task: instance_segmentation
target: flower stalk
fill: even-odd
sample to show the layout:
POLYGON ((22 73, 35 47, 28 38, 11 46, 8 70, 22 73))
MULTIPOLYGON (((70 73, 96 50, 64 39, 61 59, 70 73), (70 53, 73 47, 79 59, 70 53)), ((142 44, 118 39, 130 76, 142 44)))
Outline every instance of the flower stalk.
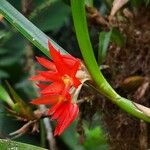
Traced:
MULTIPOLYGON (((86 65, 96 85, 99 90, 100 93, 105 96, 110 100, 117 105, 122 109, 131 115, 132 115, 140 119, 142 119, 145 121, 150 122, 150 117, 150 113, 148 113, 149 115, 146 115, 143 110, 136 106, 142 106, 122 97, 118 94, 115 91, 106 80, 101 72, 97 63, 94 55, 93 50, 90 39, 88 29, 86 18, 85 5, 85 1, 83 0, 71 0, 71 5, 73 20, 76 34, 80 49, 86 65)), ((150 111, 150 109, 146 108, 149 110, 150 111)))

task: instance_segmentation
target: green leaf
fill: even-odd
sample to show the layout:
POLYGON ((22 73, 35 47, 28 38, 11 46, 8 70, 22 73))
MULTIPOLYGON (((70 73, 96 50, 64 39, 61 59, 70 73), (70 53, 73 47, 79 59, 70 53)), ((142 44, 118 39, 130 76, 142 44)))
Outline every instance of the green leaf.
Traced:
POLYGON ((133 7, 140 7, 142 4, 143 0, 132 0, 130 1, 132 6, 133 7))
POLYGON ((3 70, 0 70, 0 79, 5 78, 6 78, 10 77, 8 73, 3 70))
POLYGON ((65 5, 63 2, 59 1, 55 2, 56 3, 49 1, 44 3, 44 4, 42 3, 38 11, 38 8, 37 11, 34 11, 30 18, 33 17, 32 22, 39 27, 42 31, 55 30, 59 29, 60 27, 64 25, 64 24, 69 18, 70 13, 70 9, 69 6, 65 5), (35 13, 36 15, 36 16, 34 15, 35 13), (57 9, 57 14, 56 12, 57 9), (39 11, 41 12, 38 12, 39 11))
POLYGON ((11 107, 15 106, 14 105, 14 104, 12 100, 7 92, 3 87, 4 86, 0 85, 0 100, 1 100, 5 102, 11 107))
POLYGON ((3 150, 8 150, 6 149, 10 150, 8 149, 12 150, 10 149, 17 150, 48 150, 40 147, 39 147, 28 144, 23 143, 10 140, 2 139, 0 139, 0 148, 3 150))
POLYGON ((33 117, 33 113, 32 110, 29 105, 27 105, 15 91, 7 81, 6 82, 6 83, 12 96, 14 101, 16 102, 13 108, 11 108, 21 115, 30 119, 34 118, 33 117))
POLYGON ((99 37, 99 42, 98 57, 98 64, 100 65, 104 62, 106 57, 107 51, 111 36, 112 32, 112 30, 108 31, 110 32, 100 32, 99 37))
POLYGON ((8 53, 8 49, 2 48, 0 48, 0 55, 7 54, 8 53))
POLYGON ((7 35, 7 32, 3 30, 1 31, 0 32, 0 40, 7 35))
POLYGON ((100 127, 96 127, 94 128, 89 130, 88 128, 84 128, 87 130, 85 130, 86 134, 86 139, 83 145, 84 145, 85 149, 88 150, 92 150, 94 146, 94 150, 98 150, 103 149, 101 150, 106 150, 108 149, 105 135, 104 135, 103 131, 100 127))
POLYGON ((61 137, 64 143, 68 146, 70 150, 84 150, 83 146, 78 144, 77 142, 78 140, 78 135, 75 131, 76 125, 75 121, 72 125, 71 123, 71 126, 63 133, 61 137), (68 141, 69 138, 69 143, 68 141))
POLYGON ((19 57, 14 57, 8 55, 6 56, 2 56, 4 57, 0 59, 0 66, 10 66, 17 62, 17 58, 19 59, 19 57))
POLYGON ((9 3, 5 0, 1 0, 0 7, 0 12, 15 28, 19 31, 29 40, 37 47, 46 55, 49 57, 50 57, 47 45, 48 40, 50 40, 55 47, 61 51, 61 53, 68 53, 63 49, 51 39, 35 26, 27 19, 18 11, 9 3))
POLYGON ((11 86, 6 80, 6 84, 12 96, 14 101, 17 102, 19 102, 24 103, 24 102, 20 97, 11 86))
POLYGON ((119 33, 121 32, 116 28, 113 28, 112 31, 111 37, 111 41, 115 43, 120 47, 123 47, 125 44, 125 37, 121 34, 123 33, 119 33))
MULTIPOLYGON (((84 0, 71 0, 71 6, 74 24, 77 38, 82 54, 83 57, 89 71, 93 79, 97 85, 98 90, 99 88, 100 93, 107 97, 110 100, 121 108, 125 111, 134 116, 140 119, 142 119, 148 122, 150 122, 150 117, 148 116, 135 106, 136 103, 133 104, 133 102, 120 96, 111 86, 106 80, 103 75, 101 71, 99 70, 99 66, 98 66, 94 55, 93 50, 90 39, 88 31, 88 27, 86 19, 85 5, 84 0)), ((146 109, 150 111, 150 109, 146 107, 146 109)))

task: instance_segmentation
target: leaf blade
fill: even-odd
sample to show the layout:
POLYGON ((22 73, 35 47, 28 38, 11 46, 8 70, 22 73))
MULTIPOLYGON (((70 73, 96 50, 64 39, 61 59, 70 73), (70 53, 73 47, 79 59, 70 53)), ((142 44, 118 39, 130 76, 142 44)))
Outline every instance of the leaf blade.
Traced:
POLYGON ((0 139, 0 145, 1 149, 14 149, 25 150, 29 149, 27 150, 48 150, 37 146, 35 146, 28 144, 23 143, 14 141, 4 139, 0 139))
POLYGON ((61 51, 61 53, 68 53, 56 43, 50 38, 40 30, 34 25, 18 11, 9 3, 5 0, 1 0, 0 11, 0 12, 9 22, 31 42, 43 52, 46 56, 50 57, 49 54, 48 48, 47 47, 47 43, 49 39, 54 46, 61 51))
POLYGON ((108 31, 110 32, 100 32, 99 37, 99 43, 98 58, 98 64, 101 65, 104 61, 106 57, 107 49, 111 38, 112 30, 108 31))

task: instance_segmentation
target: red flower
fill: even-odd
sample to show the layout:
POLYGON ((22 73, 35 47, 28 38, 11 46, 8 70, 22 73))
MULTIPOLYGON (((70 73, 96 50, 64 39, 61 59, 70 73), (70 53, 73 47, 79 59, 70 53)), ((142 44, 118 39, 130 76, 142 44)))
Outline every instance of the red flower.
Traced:
POLYGON ((38 71, 39 74, 30 78, 31 80, 40 81, 47 81, 51 83, 51 84, 47 86, 45 85, 40 85, 42 88, 41 94, 61 94, 68 91, 66 90, 72 86, 74 86, 76 89, 81 83, 80 81, 77 77, 76 79, 76 74, 79 69, 80 65, 80 60, 75 58, 70 55, 61 55, 59 51, 58 51, 52 46, 50 42, 48 42, 48 44, 51 56, 53 60, 53 62, 50 61, 44 58, 38 57, 37 58, 38 62, 50 71, 38 71))
POLYGON ((75 99, 73 98, 75 94, 78 95, 79 92, 75 92, 78 91, 81 87, 81 81, 76 77, 77 73, 81 66, 81 64, 80 60, 75 58, 70 55, 61 55, 60 52, 55 49, 49 41, 48 40, 48 45, 53 62, 41 57, 37 57, 37 61, 48 70, 46 71, 38 71, 38 75, 32 77, 29 79, 36 81, 40 81, 45 82, 47 83, 37 84, 37 85, 41 90, 40 92, 42 96, 34 100, 30 103, 35 104, 50 104, 51 108, 49 109, 48 114, 51 115, 53 120, 57 120, 57 123, 54 135, 60 135, 64 130, 64 129, 68 127, 77 116, 79 111, 77 104, 75 103, 75 99))

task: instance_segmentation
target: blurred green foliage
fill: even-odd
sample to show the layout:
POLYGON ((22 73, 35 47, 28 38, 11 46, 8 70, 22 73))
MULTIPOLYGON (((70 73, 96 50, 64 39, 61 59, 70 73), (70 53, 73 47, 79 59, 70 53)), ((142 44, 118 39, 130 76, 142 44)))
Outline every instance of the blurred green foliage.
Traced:
MULTIPOLYGON (((6 20, 2 20, 0 24, 0 73, 0 80, 4 86, 3 81, 7 79, 15 89, 23 98, 23 99, 27 101, 35 96, 34 88, 32 87, 32 83, 27 80, 30 74, 30 67, 33 67, 29 59, 34 59, 34 53, 37 55, 42 55, 40 52, 34 51, 35 47, 32 45, 13 28, 6 20), (29 64, 29 69, 28 67, 29 64)), ((54 38, 60 40, 62 44, 66 45, 66 49, 75 49, 69 46, 73 44, 68 44, 75 40, 75 36, 70 38, 65 38, 72 36, 72 28, 70 8, 68 4, 67 4, 62 1, 58 0, 50 1, 44 0, 42 1, 33 1, 32 9, 27 16, 35 25, 48 34, 50 34, 54 38)), ((74 130, 76 124, 73 124, 61 137, 56 140, 61 141, 62 149, 64 149, 77 150, 75 149, 83 150, 87 148, 78 143, 79 138, 77 134, 74 130)), ((21 127, 21 124, 14 120, 10 117, 6 117, 4 112, 0 117, 0 126, 1 138, 8 137, 9 133, 14 131, 21 127)), ((15 140, 36 145, 40 144, 38 135, 31 136, 25 135, 20 138, 15 140)), ((16 7, 20 11, 22 11, 21 1, 10 1, 12 5, 16 7)), ((1 111, 5 112, 4 110, 1 106, 1 111)), ((44 143, 40 146, 46 146, 44 143)), ((77 52, 72 52, 76 54, 77 52)))
POLYGON ((46 150, 46 149, 31 145, 23 143, 13 141, 9 140, 0 139, 0 145, 1 149, 5 150, 6 149, 14 149, 14 150, 19 148, 19 150, 24 150, 28 149, 29 150, 46 150))
MULTIPOLYGON (((5 19, 0 22, 0 83, 4 85, 4 80, 8 80, 9 82, 24 100, 28 101, 36 96, 32 83, 28 79, 34 66, 39 69, 41 69, 30 60, 34 60, 34 55, 42 55, 42 53, 38 51, 34 51, 36 48, 26 39, 11 26, 5 19)), ((39 28, 58 42, 65 49, 76 56, 80 56, 79 50, 73 27, 70 8, 68 0, 36 0, 26 1, 32 3, 31 5, 23 5, 21 0, 9 0, 10 3, 21 12, 32 22, 39 28), (27 9, 27 12, 23 12, 23 9, 27 9)), ((86 136, 85 140, 82 145, 79 142, 79 136, 74 129, 76 124, 74 124, 59 138, 57 138, 57 142, 61 144, 60 149, 71 150, 103 150, 108 149, 106 138, 104 135, 105 133, 102 128, 98 125, 90 130, 86 125, 85 128, 85 132, 86 136)), ((117 46, 122 47, 125 43, 125 39, 123 35, 115 28, 108 32, 104 32, 101 28, 95 28, 95 32, 91 33, 91 36, 95 38, 99 36, 100 41, 96 40, 95 45, 99 45, 99 48, 95 46, 96 51, 99 53, 98 58, 99 63, 102 64, 107 56, 107 49, 109 45, 109 42, 114 42, 117 46)), ((0 138, 6 138, 10 132, 12 132, 22 126, 22 124, 9 117, 6 118, 5 114, 0 114, 0 138)), ((111 0, 104 1, 100 1, 86 0, 88 5, 94 5, 97 9, 102 11, 102 14, 107 14, 110 9, 112 2, 111 0)), ((39 140, 40 140, 39 135, 44 133, 40 133, 36 135, 24 135, 16 141, 22 141, 25 143, 30 143, 36 145, 41 146, 39 140)), ((138 7, 143 4, 142 0, 132 0, 130 3, 132 7, 138 7)), ((145 1, 144 2, 149 5, 149 0, 145 1)), ((4 111, 1 104, 0 110, 4 111)), ((93 29, 91 26, 91 32, 93 29)))
POLYGON ((92 129, 88 129, 87 127, 85 131, 87 136, 85 142, 84 141, 84 146, 86 150, 92 150, 94 147, 94 150, 107 150, 108 148, 106 142, 106 137, 104 135, 102 128, 101 128, 97 126, 98 127, 96 127, 92 129))

